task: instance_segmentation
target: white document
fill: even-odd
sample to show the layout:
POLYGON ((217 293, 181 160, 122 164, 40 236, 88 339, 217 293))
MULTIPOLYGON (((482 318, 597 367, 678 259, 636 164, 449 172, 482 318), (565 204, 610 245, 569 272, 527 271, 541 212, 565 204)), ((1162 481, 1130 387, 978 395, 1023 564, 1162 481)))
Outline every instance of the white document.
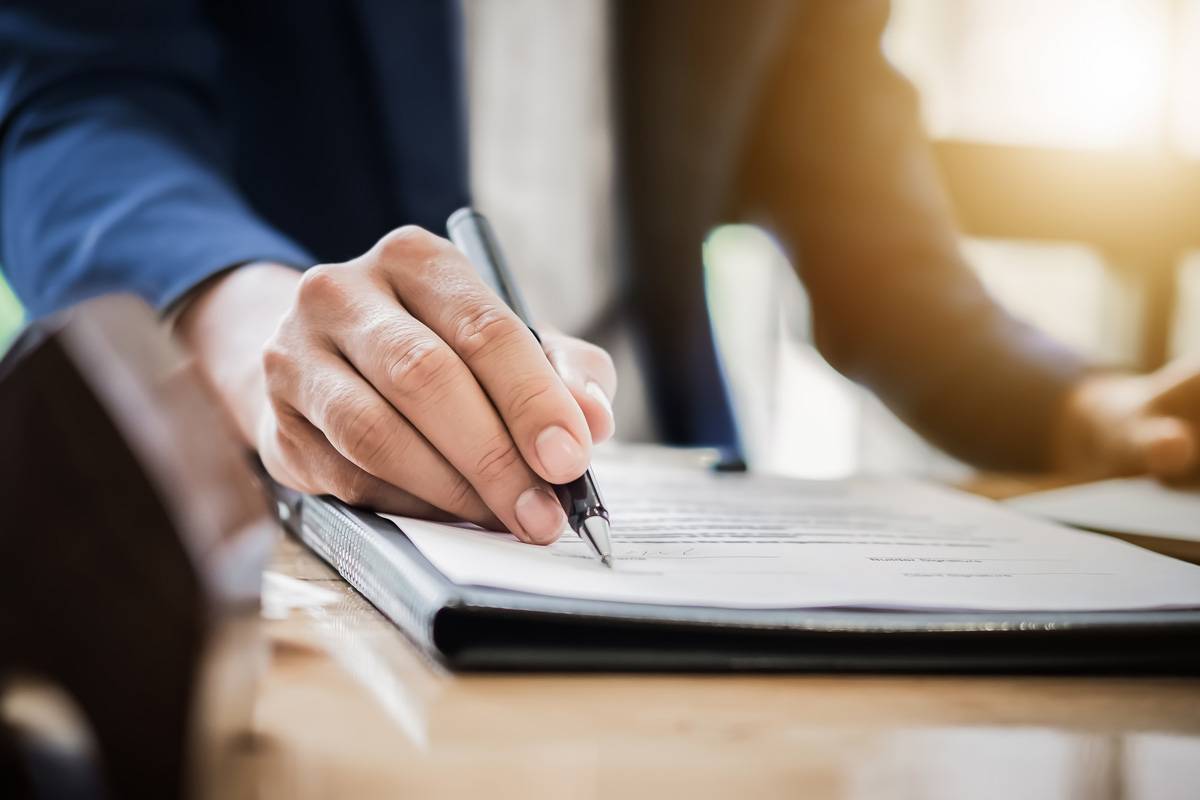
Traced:
POLYGON ((571 531, 549 548, 524 544, 507 534, 396 517, 392 519, 436 567, 457 584, 505 588, 556 596, 642 603, 744 608, 855 607, 859 608, 1029 611, 1200 608, 1200 568, 1106 537, 1022 517, 990 501, 911 481, 866 478, 843 481, 814 481, 604 462, 596 464, 597 478, 612 516, 615 569, 604 568, 571 531))
POLYGON ((1195 541, 1200 542, 1200 490, 1170 489, 1149 477, 1107 480, 1024 495, 1007 501, 1008 505, 1024 512, 1076 526, 1114 532, 1195 541))

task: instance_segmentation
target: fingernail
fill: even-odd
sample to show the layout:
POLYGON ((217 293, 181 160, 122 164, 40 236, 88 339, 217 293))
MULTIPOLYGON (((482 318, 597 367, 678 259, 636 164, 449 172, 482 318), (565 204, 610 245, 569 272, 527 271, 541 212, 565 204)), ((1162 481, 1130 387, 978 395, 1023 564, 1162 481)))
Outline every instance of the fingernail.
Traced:
POLYGON ((560 504, 548 491, 540 488, 529 488, 520 495, 515 505, 515 511, 517 519, 529 539, 536 543, 548 543, 554 540, 562 531, 566 524, 565 515, 560 504))
POLYGON ((583 448, 566 430, 558 426, 551 426, 542 431, 536 439, 535 446, 541 464, 548 474, 544 476, 552 480, 571 480, 580 476, 587 468, 586 458, 583 448))
POLYGON ((595 399, 605 410, 610 420, 614 420, 614 414, 610 399, 597 382, 593 381, 588 381, 585 388, 587 394, 595 399))

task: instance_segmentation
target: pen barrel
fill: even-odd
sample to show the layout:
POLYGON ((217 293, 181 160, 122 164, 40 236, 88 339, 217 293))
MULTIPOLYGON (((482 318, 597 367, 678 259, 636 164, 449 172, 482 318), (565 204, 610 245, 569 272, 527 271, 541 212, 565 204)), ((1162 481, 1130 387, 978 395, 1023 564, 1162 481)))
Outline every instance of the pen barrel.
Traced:
POLYGON ((553 487, 559 501, 562 506, 572 530, 578 531, 584 519, 590 516, 600 516, 608 520, 608 513, 603 504, 591 470, 589 469, 582 476, 566 484, 557 485, 553 487))
POLYGON ((483 215, 470 208, 462 208, 452 214, 447 221, 447 232, 450 239, 466 256, 483 279, 528 327, 533 330, 532 319, 522 296, 513 280, 491 224, 483 215))
MULTIPOLYGON (((496 236, 488 220, 474 209, 467 207, 454 212, 447 220, 447 232, 450 239, 465 255, 484 280, 527 326, 540 341, 522 297, 509 271, 496 236)), ((603 517, 607 522, 609 514, 603 505, 591 469, 575 480, 553 487, 571 528, 578 533, 588 517, 603 517)))

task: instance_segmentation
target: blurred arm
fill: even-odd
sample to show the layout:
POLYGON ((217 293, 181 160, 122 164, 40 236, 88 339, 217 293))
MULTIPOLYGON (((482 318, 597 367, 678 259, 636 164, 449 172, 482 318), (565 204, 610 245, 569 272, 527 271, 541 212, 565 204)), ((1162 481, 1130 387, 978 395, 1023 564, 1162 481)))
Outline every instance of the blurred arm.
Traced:
POLYGON ((185 0, 141 0, 114 5, 93 0, 31 0, 6 3, 0 13, 0 261, 11 284, 32 315, 39 316, 105 292, 133 292, 160 309, 168 306, 206 278, 230 266, 258 260, 305 266, 312 258, 257 217, 238 194, 229 177, 218 124, 214 85, 220 53, 193 3, 185 0))
POLYGON ((914 90, 885 61, 879 47, 889 5, 875 0, 807 3, 793 19, 765 85, 749 141, 745 198, 749 213, 765 220, 789 250, 812 300, 816 343, 838 370, 876 391, 899 416, 947 451, 983 466, 1034 470, 1050 466, 1052 442, 1066 395, 1085 370, 1079 358, 1008 315, 991 300, 959 255, 952 220, 920 122, 914 90))

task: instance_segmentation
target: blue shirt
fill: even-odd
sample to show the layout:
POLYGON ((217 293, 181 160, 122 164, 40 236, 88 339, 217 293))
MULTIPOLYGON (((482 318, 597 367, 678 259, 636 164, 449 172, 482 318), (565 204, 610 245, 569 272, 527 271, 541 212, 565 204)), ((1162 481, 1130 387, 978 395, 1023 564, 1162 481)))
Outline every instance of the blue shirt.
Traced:
POLYGON ((102 293, 133 292, 161 310, 213 273, 251 260, 272 260, 300 267, 357 256, 393 227, 411 222, 441 232, 448 214, 468 201, 458 4, 434 2, 125 0, 25 0, 5 4, 0 18, 0 260, 16 293, 35 318, 102 293))

